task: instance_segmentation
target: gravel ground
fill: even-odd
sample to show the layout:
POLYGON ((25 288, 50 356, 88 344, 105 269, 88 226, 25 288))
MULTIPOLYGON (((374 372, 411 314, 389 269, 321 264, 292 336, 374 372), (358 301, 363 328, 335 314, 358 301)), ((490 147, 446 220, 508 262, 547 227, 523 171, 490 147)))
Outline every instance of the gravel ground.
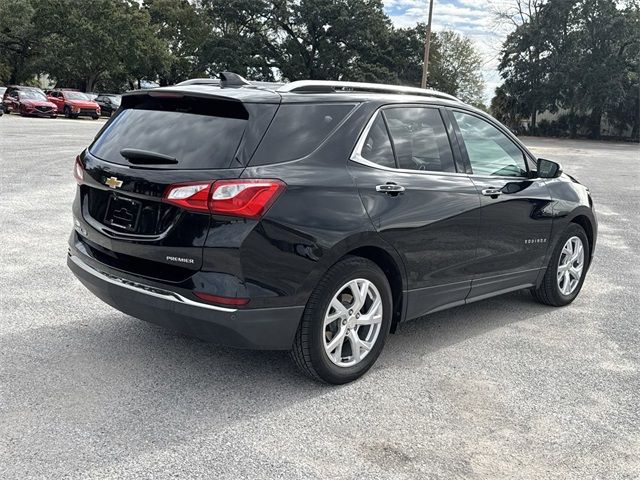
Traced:
POLYGON ((28 119, 6 115, 0 119, 0 238, 2 266, 0 273, 0 479, 53 478, 213 478, 398 479, 437 478, 640 478, 640 276, 638 214, 640 207, 639 167, 640 151, 637 145, 580 141, 524 139, 538 155, 561 161, 565 169, 592 188, 601 224, 597 257, 581 295, 569 308, 553 309, 535 303, 527 293, 517 293, 440 313, 406 324, 391 338, 376 366, 360 381, 338 388, 318 385, 297 374, 285 353, 238 351, 220 348, 129 318, 95 299, 75 280, 66 267, 66 243, 72 225, 70 207, 75 188, 72 172, 73 160, 105 121, 28 119))

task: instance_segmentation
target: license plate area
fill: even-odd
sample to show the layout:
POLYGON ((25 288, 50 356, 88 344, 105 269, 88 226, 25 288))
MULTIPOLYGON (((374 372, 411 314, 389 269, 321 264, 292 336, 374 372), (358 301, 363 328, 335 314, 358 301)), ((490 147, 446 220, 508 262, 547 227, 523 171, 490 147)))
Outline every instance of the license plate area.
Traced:
POLYGON ((110 195, 104 220, 104 224, 122 229, 128 232, 136 232, 142 207, 142 203, 139 201, 115 195, 110 195))

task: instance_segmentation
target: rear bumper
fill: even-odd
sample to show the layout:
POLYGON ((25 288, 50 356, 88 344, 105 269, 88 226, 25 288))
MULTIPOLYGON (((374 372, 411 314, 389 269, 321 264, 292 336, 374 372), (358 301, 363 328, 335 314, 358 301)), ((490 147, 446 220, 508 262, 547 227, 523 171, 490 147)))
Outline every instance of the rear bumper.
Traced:
POLYGON ((82 284, 101 300, 124 313, 145 321, 170 328, 221 345, 239 348, 270 350, 287 350, 291 348, 304 306, 260 309, 237 309, 221 307, 193 301, 175 292, 122 277, 90 265, 76 252, 70 251, 67 261, 69 267, 82 284))

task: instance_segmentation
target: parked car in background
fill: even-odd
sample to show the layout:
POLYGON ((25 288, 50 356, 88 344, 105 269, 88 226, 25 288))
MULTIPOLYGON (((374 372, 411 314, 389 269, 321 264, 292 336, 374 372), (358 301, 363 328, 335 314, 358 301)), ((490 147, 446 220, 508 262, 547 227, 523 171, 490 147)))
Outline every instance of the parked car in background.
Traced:
POLYGON ((3 98, 13 92, 17 91, 21 91, 34 90, 39 92, 43 94, 45 93, 41 88, 32 86, 14 85, 9 85, 5 87, 2 88, 6 88, 6 89, 3 94, 3 98))
POLYGON ((75 90, 65 89, 56 89, 51 91, 48 98, 52 102, 57 106, 58 112, 63 113, 68 118, 77 118, 81 116, 88 116, 95 120, 99 118, 101 113, 100 106, 94 101, 90 100, 86 94, 75 90))
POLYGON ((112 114, 120 107, 121 101, 121 95, 115 94, 99 94, 95 100, 101 108, 101 112, 103 116, 111 117, 112 114))
POLYGON ((2 92, 0 92, 0 104, 2 105, 3 113, 10 113, 11 109, 11 104, 15 101, 17 101, 17 91, 35 91, 40 93, 44 95, 44 91, 37 87, 17 85, 9 85, 2 88, 2 92))
POLYGON ((48 100, 46 96, 40 90, 20 90, 11 92, 6 98, 4 102, 8 113, 13 112, 18 113, 24 116, 38 116, 43 117, 56 118, 58 113, 56 105, 48 100))
POLYGON ((0 116, 2 116, 4 112, 4 109, 2 101, 3 96, 6 90, 6 87, 0 87, 0 116))

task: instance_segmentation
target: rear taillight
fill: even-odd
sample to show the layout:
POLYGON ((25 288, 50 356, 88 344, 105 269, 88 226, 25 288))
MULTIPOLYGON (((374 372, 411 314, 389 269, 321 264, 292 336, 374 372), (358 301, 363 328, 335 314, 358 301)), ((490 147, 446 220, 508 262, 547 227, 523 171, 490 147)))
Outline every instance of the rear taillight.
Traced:
POLYGON ((272 180, 249 179, 245 180, 222 180, 213 182, 209 206, 211 213, 226 215, 239 216, 249 218, 259 218, 266 212, 284 190, 286 185, 281 180, 272 180))
POLYGON ((83 183, 84 179, 84 167, 79 156, 77 156, 74 165, 73 174, 75 179, 78 184, 79 185, 83 183))
POLYGON ((262 217, 286 187, 285 183, 280 180, 272 179, 235 179, 233 180, 220 180, 210 183, 175 184, 168 187, 163 198, 164 201, 188 209, 207 212, 214 214, 235 216, 254 219, 262 217))
POLYGON ((167 202, 188 209, 206 212, 209 212, 208 202, 211 183, 205 183, 179 184, 172 185, 167 188, 163 199, 167 202))

